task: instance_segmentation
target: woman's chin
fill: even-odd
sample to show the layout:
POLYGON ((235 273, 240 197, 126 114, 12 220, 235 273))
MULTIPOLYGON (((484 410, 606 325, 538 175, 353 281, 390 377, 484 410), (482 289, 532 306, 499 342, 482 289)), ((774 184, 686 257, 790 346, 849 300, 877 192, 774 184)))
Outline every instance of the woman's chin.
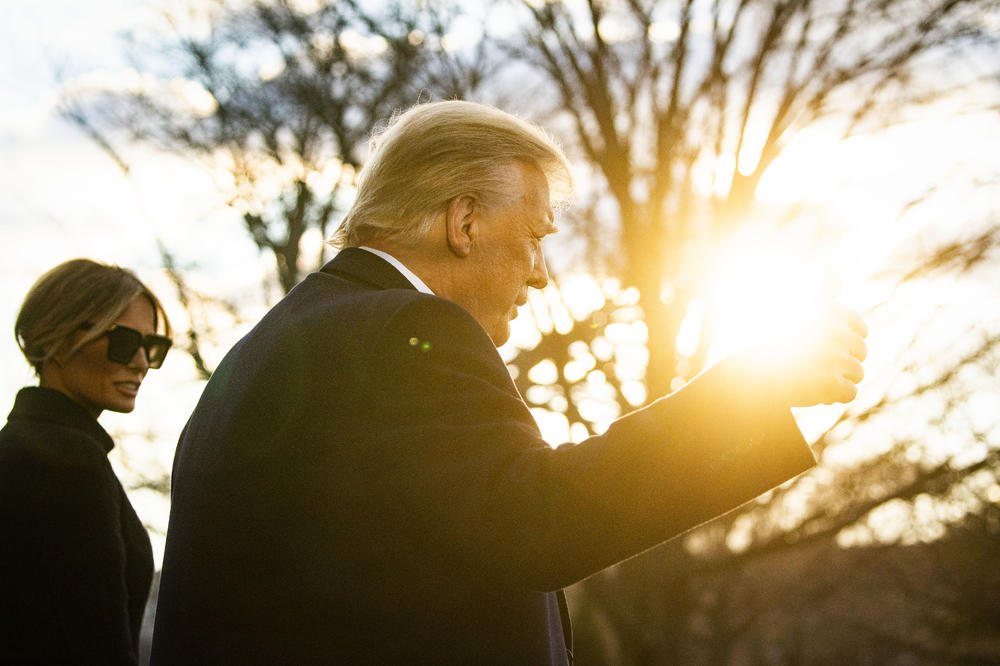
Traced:
POLYGON ((120 413, 131 413, 135 407, 135 399, 133 398, 129 400, 117 400, 110 404, 104 405, 104 409, 110 411, 120 413))

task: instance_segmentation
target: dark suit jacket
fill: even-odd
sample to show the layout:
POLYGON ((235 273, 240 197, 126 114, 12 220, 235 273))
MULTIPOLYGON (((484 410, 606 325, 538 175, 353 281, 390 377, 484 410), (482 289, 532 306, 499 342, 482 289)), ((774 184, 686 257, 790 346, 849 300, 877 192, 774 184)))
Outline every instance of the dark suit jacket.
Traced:
POLYGON ((48 388, 30 387, 20 390, 6 425, 0 432, 0 663, 103 664, 136 664, 140 629, 153 571, 153 557, 148 535, 128 500, 106 457, 114 445, 109 435, 86 410, 63 393, 48 388))
POLYGON ((813 465, 813 459, 787 410, 759 404, 752 386, 733 387, 734 368, 722 364, 677 393, 615 422, 604 435, 553 450, 544 441, 487 334, 464 309, 446 300, 417 292, 390 264, 362 249, 345 249, 320 272, 308 276, 230 351, 210 381, 181 438, 175 459, 171 511, 153 644, 154 664, 239 663, 448 663, 565 664, 568 626, 558 590, 734 507, 813 465))

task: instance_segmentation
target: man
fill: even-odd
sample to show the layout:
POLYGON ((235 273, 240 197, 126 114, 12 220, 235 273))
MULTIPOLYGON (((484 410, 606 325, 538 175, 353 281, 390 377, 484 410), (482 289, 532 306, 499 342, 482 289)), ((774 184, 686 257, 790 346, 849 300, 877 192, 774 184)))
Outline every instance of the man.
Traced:
POLYGON ((377 139, 358 184, 358 197, 334 240, 345 248, 319 272, 307 277, 232 349, 211 379, 180 440, 174 467, 171 512, 154 637, 153 663, 439 663, 566 664, 571 658, 570 627, 561 588, 710 519, 809 468, 814 461, 787 407, 852 399, 862 372, 864 324, 843 308, 830 316, 827 335, 768 368, 754 368, 750 355, 726 360, 671 395, 619 420, 603 435, 554 449, 546 445, 494 347, 508 340, 510 322, 530 289, 548 283, 540 239, 555 231, 551 203, 568 194, 569 168, 561 151, 538 129, 495 109, 464 101, 418 105, 395 120, 377 139))

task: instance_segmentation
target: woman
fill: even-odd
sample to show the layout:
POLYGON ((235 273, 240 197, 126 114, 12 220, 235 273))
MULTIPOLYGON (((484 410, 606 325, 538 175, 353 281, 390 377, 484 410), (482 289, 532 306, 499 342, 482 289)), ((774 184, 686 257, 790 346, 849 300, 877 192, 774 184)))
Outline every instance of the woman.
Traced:
POLYGON ((67 663, 135 664, 138 660, 138 638, 153 571, 150 540, 106 458, 115 443, 96 420, 103 410, 132 412, 140 385, 149 368, 159 368, 171 343, 168 319, 157 297, 128 270, 78 258, 55 267, 40 278, 27 294, 14 326, 18 344, 39 377, 39 386, 20 390, 0 439, 0 663, 67 663))

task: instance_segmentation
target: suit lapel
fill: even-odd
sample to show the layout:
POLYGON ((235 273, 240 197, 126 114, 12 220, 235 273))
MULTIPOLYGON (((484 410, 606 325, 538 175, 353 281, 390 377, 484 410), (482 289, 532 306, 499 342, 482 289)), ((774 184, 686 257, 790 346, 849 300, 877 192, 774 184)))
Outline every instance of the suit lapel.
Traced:
POLYGON ((356 282, 361 282, 380 289, 415 289, 408 279, 389 263, 380 257, 363 249, 351 247, 342 250, 322 268, 321 272, 341 277, 356 282))

